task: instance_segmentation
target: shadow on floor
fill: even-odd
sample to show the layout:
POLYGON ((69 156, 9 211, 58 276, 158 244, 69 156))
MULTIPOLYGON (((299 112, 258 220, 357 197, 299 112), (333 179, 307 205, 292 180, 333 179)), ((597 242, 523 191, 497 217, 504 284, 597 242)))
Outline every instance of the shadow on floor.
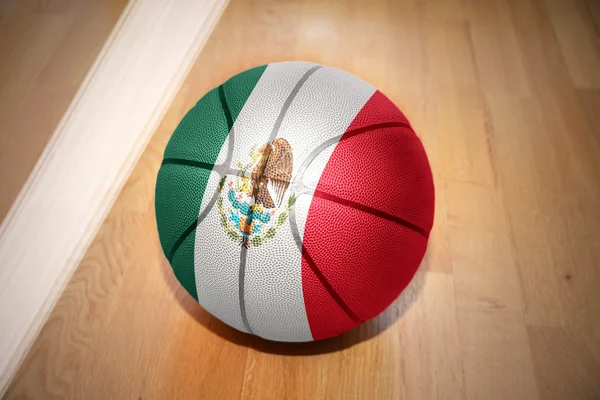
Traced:
POLYGON ((420 269, 416 274, 412 281, 395 302, 376 318, 365 322, 356 328, 339 336, 314 342, 298 343, 274 342, 241 332, 225 324, 202 308, 183 288, 176 279, 167 261, 163 258, 161 265, 167 283, 175 298, 189 315, 212 332, 226 340, 236 344, 249 347, 261 352, 284 355, 310 355, 330 353, 349 348, 359 343, 370 340, 386 330, 405 314, 415 301, 425 283, 425 273, 420 269))

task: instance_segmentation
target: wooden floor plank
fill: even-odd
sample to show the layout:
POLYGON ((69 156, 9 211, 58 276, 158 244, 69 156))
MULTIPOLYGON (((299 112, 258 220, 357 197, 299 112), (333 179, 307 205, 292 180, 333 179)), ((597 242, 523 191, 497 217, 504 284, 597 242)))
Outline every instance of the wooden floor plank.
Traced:
POLYGON ((473 54, 477 68, 477 74, 481 90, 485 96, 500 95, 531 96, 532 92, 511 16, 510 9, 504 0, 490 0, 486 1, 470 0, 469 5, 469 18, 468 23, 470 38, 473 48, 473 54))
MULTIPOLYGON (((550 400, 569 399, 577 399, 588 400, 597 399, 600 392, 600 361, 592 353, 579 332, 565 328, 533 327, 528 328, 532 353, 535 364, 539 390, 541 398, 550 400)), ((596 341, 592 346, 598 346, 596 341)))
POLYGON ((429 125, 425 135, 434 135, 438 145, 434 150, 433 157, 439 157, 439 164, 432 167, 442 179, 493 185, 495 181, 495 173, 493 164, 489 154, 489 146, 485 123, 485 117, 470 37, 466 24, 446 23, 438 22, 423 26, 424 34, 424 45, 426 50, 428 78, 424 91, 428 105, 427 118, 433 126, 429 125))
POLYGON ((524 399, 538 399, 524 316, 524 302, 518 266, 514 257, 502 196, 495 188, 451 181, 446 184, 448 215, 448 230, 453 268, 461 351, 467 398, 485 398, 490 392, 499 398, 524 399))
POLYGON ((600 43, 600 37, 595 29, 593 18, 584 0, 565 1, 561 0, 546 0, 546 7, 560 47, 575 87, 583 89, 600 89, 600 43))
POLYGON ((595 137, 597 144, 595 149, 600 149, 600 113, 598 112, 600 109, 600 90, 577 90, 577 96, 584 112, 588 123, 588 128, 595 137))

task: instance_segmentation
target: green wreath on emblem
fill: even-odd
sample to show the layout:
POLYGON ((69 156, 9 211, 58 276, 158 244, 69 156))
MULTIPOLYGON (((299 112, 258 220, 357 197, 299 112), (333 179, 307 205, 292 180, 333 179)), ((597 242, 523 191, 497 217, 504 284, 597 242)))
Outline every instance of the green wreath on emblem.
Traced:
POLYGON ((286 206, 278 209, 265 209, 259 205, 255 205, 251 206, 247 203, 241 200, 239 193, 248 191, 248 187, 251 183, 250 178, 245 177, 245 171, 249 166, 245 166, 237 165, 243 168, 239 174, 241 179, 236 181, 230 180, 227 183, 227 175, 220 180, 218 188, 219 195, 217 202, 220 224, 225 233, 234 241, 243 245, 245 236, 248 236, 248 241, 251 246, 256 247, 266 243, 275 236, 287 219, 292 206, 295 204, 297 197, 293 192, 289 197, 286 206), (245 222, 252 211, 252 223, 250 227, 245 227, 245 222), (229 201, 229 205, 225 205, 224 198, 226 195, 229 201), (248 233, 244 232, 244 228, 251 230, 248 233))

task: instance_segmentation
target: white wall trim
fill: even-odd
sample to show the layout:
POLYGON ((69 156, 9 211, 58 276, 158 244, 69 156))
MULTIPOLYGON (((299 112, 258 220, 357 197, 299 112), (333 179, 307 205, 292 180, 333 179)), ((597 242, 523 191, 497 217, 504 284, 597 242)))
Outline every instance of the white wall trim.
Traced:
POLYGON ((228 0, 137 0, 129 3, 60 123, 0 228, 0 398, 8 384, 108 212, 117 195, 225 8, 228 0))

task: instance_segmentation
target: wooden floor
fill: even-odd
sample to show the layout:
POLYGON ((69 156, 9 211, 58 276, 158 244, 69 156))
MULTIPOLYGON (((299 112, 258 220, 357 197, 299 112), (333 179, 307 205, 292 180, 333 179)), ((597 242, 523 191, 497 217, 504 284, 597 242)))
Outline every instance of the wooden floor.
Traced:
POLYGON ((127 0, 95 0, 91 1, 69 0, 0 0, 0 224, 5 217, 14 201, 80 86, 125 7, 127 0))
POLYGON ((233 0, 215 30, 7 392, 6 398, 139 399, 527 399, 600 399, 600 187, 600 3, 593 0, 484 0, 258 1, 233 0), (308 60, 345 69, 380 87, 407 115, 425 144, 434 173, 436 188, 436 221, 425 260, 413 283, 383 315, 336 339, 298 345, 271 343, 232 330, 201 309, 178 285, 159 247, 153 205, 155 179, 167 139, 183 115, 203 94, 232 75, 255 65, 282 60, 308 60))

